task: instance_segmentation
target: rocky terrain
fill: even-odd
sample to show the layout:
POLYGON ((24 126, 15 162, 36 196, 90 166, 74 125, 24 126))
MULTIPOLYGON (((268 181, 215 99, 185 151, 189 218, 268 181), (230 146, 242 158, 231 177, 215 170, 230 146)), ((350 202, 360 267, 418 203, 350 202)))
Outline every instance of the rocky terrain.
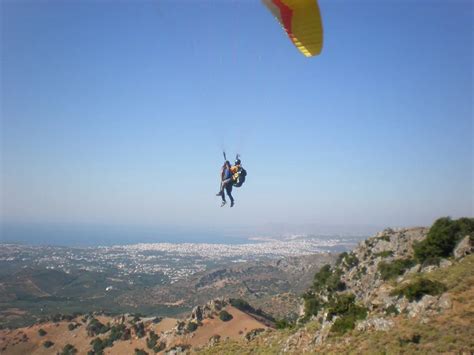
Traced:
MULTIPOLYGON (((267 331, 240 349, 239 353, 267 352, 271 353, 350 352, 394 353, 411 352, 431 353, 435 352, 470 353, 474 352, 474 255, 470 255, 474 247, 473 238, 469 235, 460 235, 448 257, 428 258, 420 263, 415 254, 422 254, 424 248, 429 248, 430 243, 422 243, 430 233, 430 228, 411 228, 396 230, 388 229, 361 243, 351 252, 341 254, 335 265, 324 267, 315 275, 314 284, 305 295, 301 305, 301 315, 298 322, 284 330, 267 331)), ((234 341, 206 351, 217 354, 224 350, 234 352, 239 346, 234 341)), ((470 219, 471 229, 474 220, 470 219)))

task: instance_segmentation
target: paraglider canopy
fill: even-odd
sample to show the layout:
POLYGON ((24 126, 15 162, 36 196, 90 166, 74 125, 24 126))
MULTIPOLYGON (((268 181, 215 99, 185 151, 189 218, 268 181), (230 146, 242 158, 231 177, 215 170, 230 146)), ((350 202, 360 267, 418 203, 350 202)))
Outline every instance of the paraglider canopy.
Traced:
POLYGON ((320 12, 317 0, 261 0, 278 20, 295 46, 307 57, 315 56, 321 53, 323 42, 323 30, 320 12))

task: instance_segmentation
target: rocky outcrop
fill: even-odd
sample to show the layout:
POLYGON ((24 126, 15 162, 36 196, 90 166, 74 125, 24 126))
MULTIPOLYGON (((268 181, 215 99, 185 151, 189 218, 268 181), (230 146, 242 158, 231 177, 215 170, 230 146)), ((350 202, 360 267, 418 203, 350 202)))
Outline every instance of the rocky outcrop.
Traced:
POLYGON ((189 318, 188 317, 187 321, 201 322, 203 319, 212 317, 218 314, 228 303, 224 298, 218 298, 208 302, 202 306, 198 306, 194 307, 189 318))
POLYGON ((251 341, 261 333, 265 331, 265 329, 263 328, 257 328, 250 331, 245 334, 245 338, 247 341, 251 341))
MULTIPOLYGON (((413 244, 426 238, 428 228, 419 227, 419 228, 400 229, 396 230, 390 228, 378 233, 373 237, 362 242, 345 258, 341 262, 340 267, 343 272, 341 279, 346 285, 347 288, 356 295, 357 299, 370 309, 373 307, 373 301, 384 282, 378 271, 378 267, 381 262, 390 262, 397 259, 407 259, 413 257, 413 244)), ((420 266, 418 264, 408 271, 413 274, 419 271, 420 266)), ((380 291, 384 292, 383 287, 380 291)))
POLYGON ((473 238, 470 237, 472 236, 465 236, 458 244, 455 249, 454 248, 453 254, 456 259, 459 259, 463 257, 472 253, 474 249, 474 242, 473 238))
POLYGON ((360 331, 374 330, 379 331, 387 331, 391 329, 394 325, 394 324, 393 320, 384 318, 376 317, 374 318, 367 319, 363 321, 362 321, 357 324, 356 329, 360 331))
POLYGON ((220 341, 221 340, 221 336, 217 334, 212 336, 211 336, 209 340, 208 345, 210 347, 217 345, 220 341))

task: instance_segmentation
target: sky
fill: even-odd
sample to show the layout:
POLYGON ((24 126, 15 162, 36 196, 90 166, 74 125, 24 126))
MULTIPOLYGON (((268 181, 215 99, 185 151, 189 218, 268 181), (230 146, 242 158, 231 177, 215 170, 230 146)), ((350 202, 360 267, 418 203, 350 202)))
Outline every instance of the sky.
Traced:
POLYGON ((473 15, 473 4, 471 0, 319 1, 324 27, 324 47, 321 56, 306 58, 295 49, 275 19, 258 0, 158 1, 51 1, 1 0, 1 224, 59 224, 64 225, 153 226, 170 230, 249 233, 308 231, 330 226, 334 232, 366 226, 399 226, 428 225, 441 216, 473 216, 473 15), (233 190, 237 206, 221 208, 217 193, 223 148, 231 158, 238 152, 249 175, 243 187, 233 190))

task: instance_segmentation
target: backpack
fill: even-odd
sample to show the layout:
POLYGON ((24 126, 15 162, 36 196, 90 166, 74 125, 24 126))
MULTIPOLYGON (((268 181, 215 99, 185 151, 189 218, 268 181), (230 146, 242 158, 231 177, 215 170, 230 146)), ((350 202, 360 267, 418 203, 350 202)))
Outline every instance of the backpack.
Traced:
POLYGON ((238 173, 238 177, 234 183, 233 182, 233 186, 237 187, 241 187, 242 185, 245 181, 247 174, 246 170, 244 168, 240 168, 239 172, 238 173))

